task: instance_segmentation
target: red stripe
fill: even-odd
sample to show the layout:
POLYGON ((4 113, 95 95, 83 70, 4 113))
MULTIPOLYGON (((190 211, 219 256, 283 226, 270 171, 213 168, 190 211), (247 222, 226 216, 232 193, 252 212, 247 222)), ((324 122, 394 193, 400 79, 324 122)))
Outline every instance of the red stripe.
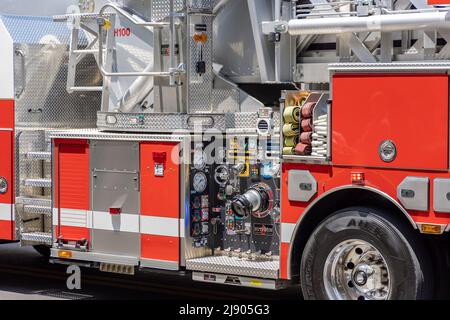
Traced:
POLYGON ((14 129, 14 100, 0 100, 0 128, 3 128, 14 129))
POLYGON ((280 275, 281 279, 288 279, 288 263, 289 247, 289 243, 281 243, 280 254, 280 275))
POLYGON ((58 230, 58 226, 54 226, 55 233, 57 238, 69 239, 78 240, 85 239, 89 240, 90 238, 90 232, 88 228, 77 227, 71 226, 63 226, 62 224, 59 228, 59 233, 58 230))
POLYGON ((8 221, 0 220, 0 239, 5 240, 14 240, 14 229, 15 225, 14 221, 8 221))
POLYGON ((152 259, 168 261, 175 262, 179 262, 179 244, 180 238, 176 237, 163 236, 155 235, 141 234, 141 257, 147 259, 152 259))
MULTIPOLYGON (((0 129, 11 129, 11 131, 0 131, 0 176, 6 179, 8 183, 8 191, 4 194, 0 194, 0 203, 9 204, 14 204, 14 126, 14 100, 0 100, 0 129)), ((14 240, 15 236, 14 227, 14 221, 4 221, 0 221, 0 239, 7 240, 14 240)), ((11 220, 13 216, 11 206, 11 220)))

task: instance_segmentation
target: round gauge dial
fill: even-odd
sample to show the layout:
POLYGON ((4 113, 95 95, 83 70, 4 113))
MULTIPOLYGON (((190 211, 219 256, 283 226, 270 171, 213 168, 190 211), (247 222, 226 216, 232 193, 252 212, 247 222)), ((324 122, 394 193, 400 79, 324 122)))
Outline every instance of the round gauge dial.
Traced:
POLYGON ((201 170, 205 168, 206 164, 206 156, 204 152, 200 150, 201 151, 195 151, 194 154, 194 158, 193 160, 194 166, 197 170, 201 170))
POLYGON ((206 189, 207 185, 207 179, 206 175, 202 172, 199 172, 195 174, 193 180, 193 187, 196 192, 200 193, 204 191, 206 189))

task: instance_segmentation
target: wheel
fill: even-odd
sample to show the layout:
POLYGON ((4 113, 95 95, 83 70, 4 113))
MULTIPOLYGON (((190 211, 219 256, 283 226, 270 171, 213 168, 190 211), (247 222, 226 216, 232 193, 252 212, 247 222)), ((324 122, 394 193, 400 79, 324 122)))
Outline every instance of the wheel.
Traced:
POLYGON ((430 272, 429 259, 416 232, 402 222, 379 210, 358 207, 350 208, 337 212, 320 224, 315 230, 307 243, 301 259, 300 275, 301 289, 305 299, 356 300, 372 300, 425 299, 431 298, 432 286, 432 278, 430 272))
POLYGON ((49 258, 50 256, 50 246, 44 245, 34 245, 33 248, 44 257, 49 258))

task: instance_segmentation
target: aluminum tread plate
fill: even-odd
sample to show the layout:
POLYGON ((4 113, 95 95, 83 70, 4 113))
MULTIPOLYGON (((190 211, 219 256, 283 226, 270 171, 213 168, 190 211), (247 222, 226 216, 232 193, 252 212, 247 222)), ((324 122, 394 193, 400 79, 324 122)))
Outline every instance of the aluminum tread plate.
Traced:
POLYGON ((35 198, 21 197, 16 197, 16 204, 30 205, 33 206, 52 207, 52 200, 50 199, 35 198))
MULTIPOLYGON (((258 112, 238 112, 216 113, 177 114, 163 113, 146 114, 130 113, 120 113, 98 112, 98 118, 97 123, 98 129, 105 131, 153 132, 164 132, 168 133, 177 132, 176 130, 190 131, 195 130, 194 123, 198 123, 203 122, 203 128, 224 131, 235 129, 256 130, 258 119, 258 112), (114 116, 116 119, 116 123, 107 125, 106 120, 107 116, 114 116)), ((273 123, 276 128, 280 126, 281 118, 279 112, 274 112, 273 123)))
POLYGON ((212 256, 210 257, 206 257, 191 259, 186 261, 186 267, 188 270, 235 275, 255 277, 271 279, 279 279, 279 260, 269 261, 253 261, 240 259, 235 257, 221 256, 212 256))
POLYGON ((24 232, 26 233, 21 233, 20 238, 21 236, 21 240, 27 241, 31 241, 43 243, 52 244, 52 235, 51 233, 37 232, 24 232))
POLYGON ((52 208, 49 206, 42 206, 28 205, 24 205, 24 207, 23 209, 25 213, 32 214, 38 214, 51 215, 52 213, 52 208))

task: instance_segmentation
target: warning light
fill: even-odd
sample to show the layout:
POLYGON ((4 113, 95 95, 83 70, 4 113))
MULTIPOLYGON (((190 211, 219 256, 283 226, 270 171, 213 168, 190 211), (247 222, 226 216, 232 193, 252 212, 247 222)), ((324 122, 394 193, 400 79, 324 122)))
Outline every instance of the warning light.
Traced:
POLYGON ((111 28, 112 24, 110 20, 109 19, 105 19, 104 21, 104 25, 103 26, 105 30, 109 30, 111 28))
POLYGON ((193 36, 193 40, 196 42, 200 42, 204 43, 207 42, 208 38, 208 35, 205 33, 199 33, 201 34, 196 34, 193 36))
POLYGON ((351 174, 351 178, 352 184, 362 185, 366 184, 365 183, 364 173, 360 172, 352 172, 351 174))
POLYGON ((72 253, 71 251, 61 250, 59 251, 58 252, 58 257, 68 259, 72 258, 72 253))
POLYGON ((421 231, 422 233, 431 234, 440 234, 442 233, 442 229, 440 225, 428 224, 422 224, 420 225, 421 231))

